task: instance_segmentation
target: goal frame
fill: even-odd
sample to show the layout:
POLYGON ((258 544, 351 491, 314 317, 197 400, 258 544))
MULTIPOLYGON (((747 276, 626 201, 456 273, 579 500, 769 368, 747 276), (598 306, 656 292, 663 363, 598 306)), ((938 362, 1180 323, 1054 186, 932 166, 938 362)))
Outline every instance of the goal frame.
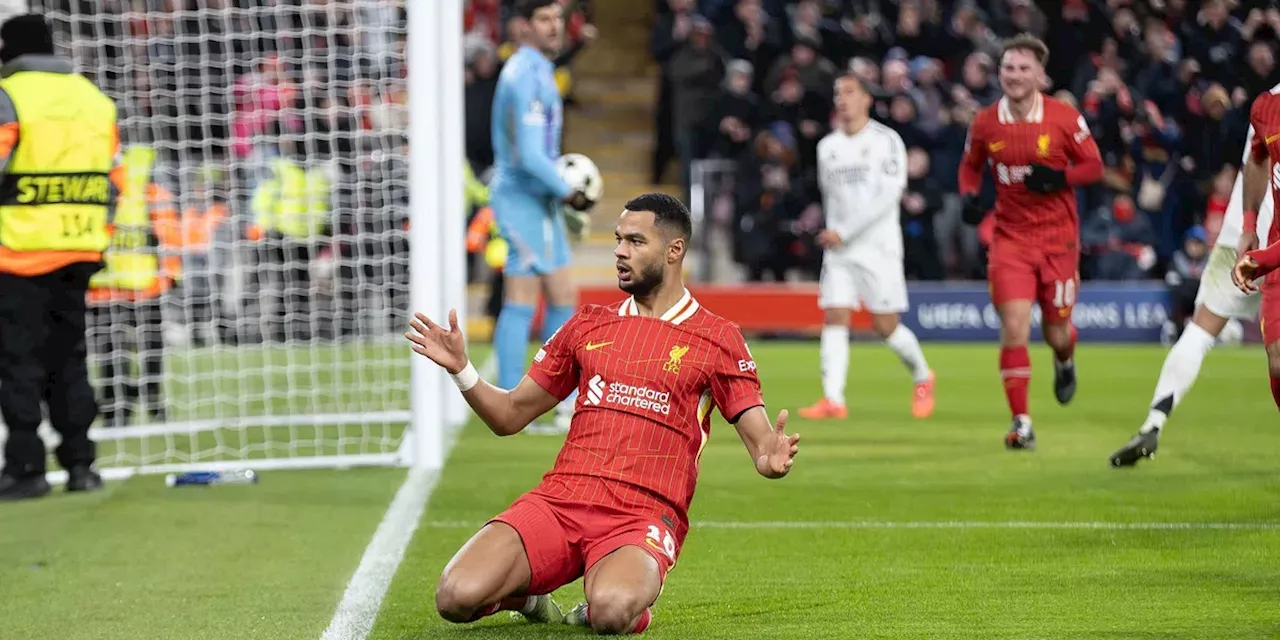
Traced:
MULTIPOLYGON (((457 309, 460 327, 465 329, 467 304, 464 170, 464 105, 463 0, 433 0, 406 3, 406 50, 408 109, 408 259, 410 312, 419 311, 444 325, 450 309, 457 309)), ((375 412, 261 416, 241 419, 206 419, 119 428, 92 427, 89 436, 97 442, 161 436, 186 436, 233 427, 267 427, 340 425, 364 421, 406 424, 398 449, 390 452, 286 456, 100 467, 104 479, 117 480, 143 474, 159 474, 197 470, 218 471, 249 467, 260 470, 404 466, 436 471, 443 466, 449 442, 471 413, 446 372, 425 358, 412 354, 406 341, 403 349, 409 360, 409 409, 375 412)), ((7 16, 27 10, 44 13, 34 0, 19 3, 24 7, 0 6, 7 16)), ((51 450, 60 440, 47 421, 40 427, 41 436, 51 450)), ((49 470, 48 479, 55 483, 66 482, 66 470, 49 470)), ((354 6, 379 0, 351 0, 354 6)))

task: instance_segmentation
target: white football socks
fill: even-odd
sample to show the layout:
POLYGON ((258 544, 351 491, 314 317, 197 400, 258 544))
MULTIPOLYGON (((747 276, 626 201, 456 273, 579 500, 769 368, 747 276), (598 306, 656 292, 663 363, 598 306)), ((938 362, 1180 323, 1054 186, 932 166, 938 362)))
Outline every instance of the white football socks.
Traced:
POLYGON ((914 333, 906 325, 899 324, 893 332, 885 339, 885 343, 896 354, 911 373, 915 383, 927 382, 931 372, 918 340, 914 333))
POLYGON ((1216 338, 1194 323, 1188 323, 1181 336, 1169 352, 1163 365, 1151 404, 1152 408, 1146 421, 1140 430, 1142 434, 1163 427, 1168 415, 1179 404, 1196 380, 1205 356, 1214 346, 1216 338))
POLYGON ((840 326, 828 325, 822 328, 820 340, 820 358, 821 374, 825 399, 842 406, 846 405, 844 397, 849 357, 849 328, 840 326))

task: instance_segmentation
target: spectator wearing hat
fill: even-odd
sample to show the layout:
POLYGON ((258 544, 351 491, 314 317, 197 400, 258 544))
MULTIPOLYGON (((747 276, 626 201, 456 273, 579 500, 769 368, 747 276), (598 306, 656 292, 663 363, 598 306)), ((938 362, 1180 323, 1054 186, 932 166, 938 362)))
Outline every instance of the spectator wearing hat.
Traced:
POLYGON ((913 88, 908 92, 920 109, 917 125, 929 136, 934 136, 940 133, 944 125, 944 119, 950 100, 950 88, 943 75, 940 63, 932 58, 918 56, 911 61, 910 65, 913 88))

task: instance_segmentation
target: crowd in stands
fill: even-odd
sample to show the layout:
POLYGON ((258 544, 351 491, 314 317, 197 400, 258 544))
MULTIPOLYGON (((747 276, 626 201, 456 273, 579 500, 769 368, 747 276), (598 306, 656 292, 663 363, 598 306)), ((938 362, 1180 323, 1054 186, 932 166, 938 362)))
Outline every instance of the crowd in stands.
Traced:
POLYGON ((811 239, 823 223, 814 173, 816 142, 830 130, 832 79, 845 68, 877 88, 873 117, 895 128, 909 148, 911 181, 902 205, 908 277, 921 279, 972 278, 984 275, 985 252, 975 229, 962 224, 956 172, 974 112, 1001 96, 996 76, 1002 39, 1023 32, 1042 38, 1050 48, 1047 92, 1078 107, 1091 127, 1107 168, 1102 182, 1079 191, 1083 278, 1114 280, 1164 278, 1217 236, 1242 153, 1252 99, 1280 81, 1276 60, 1280 4, 1269 0, 955 0, 658 0, 660 16, 653 27, 651 50, 663 70, 652 179, 661 182, 671 160, 677 159, 686 184, 694 162, 716 158, 733 167, 733 185, 711 195, 732 205, 719 207, 735 230, 735 256, 757 279, 791 270, 816 272, 821 255, 811 239))

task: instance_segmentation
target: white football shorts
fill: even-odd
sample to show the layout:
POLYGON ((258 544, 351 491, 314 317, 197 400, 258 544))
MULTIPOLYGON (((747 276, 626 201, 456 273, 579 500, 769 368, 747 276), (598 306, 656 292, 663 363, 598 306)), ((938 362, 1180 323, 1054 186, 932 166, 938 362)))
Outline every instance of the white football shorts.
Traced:
POLYGON ((888 258, 871 264, 856 262, 828 253, 824 258, 819 284, 819 307, 823 309, 864 309, 874 314, 904 313, 909 309, 907 287, 901 259, 888 258))
POLYGON ((1195 304, 1205 306, 1208 310, 1221 317, 1231 319, 1251 320, 1257 317, 1261 302, 1261 294, 1257 292, 1250 294, 1243 293, 1232 283, 1231 274, 1237 260, 1235 248, 1227 246, 1216 246, 1211 249, 1210 259, 1205 269, 1197 294, 1195 304))

